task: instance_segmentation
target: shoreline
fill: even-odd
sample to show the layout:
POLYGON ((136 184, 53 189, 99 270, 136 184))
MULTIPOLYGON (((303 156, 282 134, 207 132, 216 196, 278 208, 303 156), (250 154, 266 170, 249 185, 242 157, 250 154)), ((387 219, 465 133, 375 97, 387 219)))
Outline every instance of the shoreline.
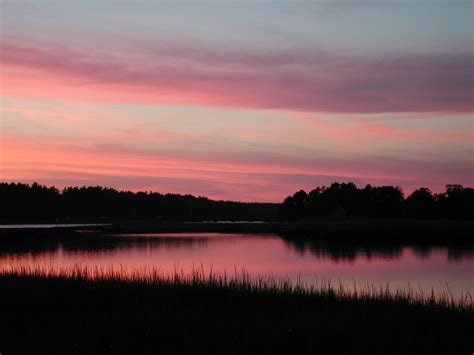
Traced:
MULTIPOLYGON (((429 245, 447 244, 451 243, 462 244, 474 244, 474 221, 444 220, 330 220, 291 222, 216 223, 156 221, 94 221, 86 220, 67 224, 63 222, 43 223, 57 226, 50 228, 40 228, 37 221, 29 228, 0 228, 0 244, 2 239, 12 237, 51 237, 70 236, 74 234, 104 236, 116 234, 139 233, 240 233, 277 234, 283 237, 293 239, 300 239, 328 240, 340 242, 361 243, 371 242, 382 243, 419 243, 429 245), (80 222, 88 225, 77 226, 80 222)), ((20 224, 16 221, 16 225, 20 224)), ((23 226, 27 226, 26 222, 23 226)))

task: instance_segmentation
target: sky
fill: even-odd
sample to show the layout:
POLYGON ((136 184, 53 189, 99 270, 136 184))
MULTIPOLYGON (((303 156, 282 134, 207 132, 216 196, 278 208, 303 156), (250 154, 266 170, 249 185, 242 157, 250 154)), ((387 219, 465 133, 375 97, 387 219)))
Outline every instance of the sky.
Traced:
POLYGON ((474 186, 474 0, 301 1, 231 0, 209 1, 15 0, 0 1, 0 181, 38 183, 57 186, 99 185, 135 191, 152 191, 201 195, 216 199, 278 202, 299 189, 309 190, 336 182, 401 186, 406 194, 423 186, 440 193, 448 183, 474 186))

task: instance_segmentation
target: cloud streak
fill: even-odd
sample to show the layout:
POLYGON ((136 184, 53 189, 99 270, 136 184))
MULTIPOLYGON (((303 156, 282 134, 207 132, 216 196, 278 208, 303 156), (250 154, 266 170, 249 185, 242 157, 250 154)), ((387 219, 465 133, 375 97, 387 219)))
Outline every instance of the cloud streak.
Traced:
POLYGON ((107 53, 69 47, 64 45, 7 38, 3 38, 1 44, 2 94, 42 97, 53 97, 57 99, 104 102, 126 102, 152 104, 170 104, 328 112, 353 113, 395 112, 461 112, 466 113, 474 111, 474 55, 467 53, 404 55, 377 58, 341 57, 320 52, 264 53, 225 52, 209 49, 200 49, 152 44, 145 46, 131 46, 136 50, 126 55, 121 51, 107 53))

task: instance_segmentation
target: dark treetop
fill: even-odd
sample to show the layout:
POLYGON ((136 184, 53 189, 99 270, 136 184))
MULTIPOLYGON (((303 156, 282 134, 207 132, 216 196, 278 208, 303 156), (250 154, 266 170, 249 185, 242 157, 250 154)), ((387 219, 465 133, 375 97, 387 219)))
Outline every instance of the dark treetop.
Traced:
POLYGON ((184 221, 221 220, 295 220, 365 218, 474 219, 474 189, 455 185, 447 185, 445 193, 433 194, 428 188, 420 188, 405 199, 400 187, 386 186, 358 188, 352 183, 334 183, 329 187, 318 187, 308 193, 302 190, 286 198, 281 204, 267 203, 250 203, 226 201, 217 201, 191 195, 165 194, 154 192, 142 192, 118 191, 114 189, 97 186, 93 187, 68 187, 61 191, 54 187, 48 187, 35 183, 31 185, 19 183, 0 183, 0 222, 59 220, 132 220, 143 219, 184 221))
POLYGON ((419 188, 405 199, 401 187, 383 186, 375 187, 368 185, 364 188, 358 188, 352 183, 334 183, 329 187, 319 187, 307 193, 301 190, 286 198, 280 207, 279 217, 288 220, 293 220, 327 218, 400 218, 441 219, 449 218, 460 219, 474 219, 474 189, 464 187, 460 185, 447 185, 445 193, 433 194, 428 188, 419 188))

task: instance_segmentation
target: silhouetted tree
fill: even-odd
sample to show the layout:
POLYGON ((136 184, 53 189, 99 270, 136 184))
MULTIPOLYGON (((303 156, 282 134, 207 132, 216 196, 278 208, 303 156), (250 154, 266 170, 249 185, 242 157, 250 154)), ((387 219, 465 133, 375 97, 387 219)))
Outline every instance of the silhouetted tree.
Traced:
POLYGON ((412 193, 405 201, 405 207, 406 215, 411 218, 428 218, 436 216, 436 200, 431 191, 427 188, 419 188, 412 193))
POLYGON ((474 189, 455 184, 451 185, 446 185, 446 192, 436 196, 438 210, 440 215, 446 218, 451 218, 474 219, 474 189))
POLYGON ((54 187, 49 188, 35 183, 31 185, 26 184, 0 183, 0 221, 51 220, 113 220, 154 219, 171 220, 276 220, 278 204, 268 203, 249 203, 226 201, 216 201, 203 197, 196 197, 191 195, 163 194, 152 192, 142 192, 118 191, 114 189, 97 186, 91 187, 68 187, 60 191, 54 187))
POLYGON ((324 219, 331 218, 400 218, 404 217, 413 218, 474 218, 474 200, 473 189, 463 187, 459 185, 448 185, 445 193, 434 196, 428 188, 421 188, 415 191, 405 200, 401 187, 385 186, 374 187, 369 185, 362 189, 357 188, 354 183, 334 183, 329 187, 318 187, 307 194, 302 190, 291 196, 287 197, 281 206, 279 215, 282 220, 324 219))
POLYGON ((415 191, 404 201, 403 191, 399 187, 387 186, 374 187, 370 185, 360 189, 353 183, 334 183, 327 187, 318 187, 307 193, 301 190, 286 198, 280 205, 269 203, 247 203, 227 201, 216 201, 203 197, 196 197, 191 195, 163 194, 155 192, 140 192, 120 191, 99 186, 79 187, 69 187, 60 191, 54 187, 47 187, 35 183, 31 185, 18 183, 0 183, 0 222, 44 220, 129 220, 137 219, 184 220, 273 220, 278 218, 282 220, 294 220, 340 218, 445 218, 474 219, 474 189, 456 185, 447 185, 444 193, 433 195, 429 189, 421 188, 415 191))
POLYGON ((305 191, 301 190, 292 195, 286 198, 283 203, 281 208, 283 209, 282 216, 287 216, 292 219, 299 217, 303 219, 306 217, 307 213, 306 200, 307 202, 307 195, 305 191))

